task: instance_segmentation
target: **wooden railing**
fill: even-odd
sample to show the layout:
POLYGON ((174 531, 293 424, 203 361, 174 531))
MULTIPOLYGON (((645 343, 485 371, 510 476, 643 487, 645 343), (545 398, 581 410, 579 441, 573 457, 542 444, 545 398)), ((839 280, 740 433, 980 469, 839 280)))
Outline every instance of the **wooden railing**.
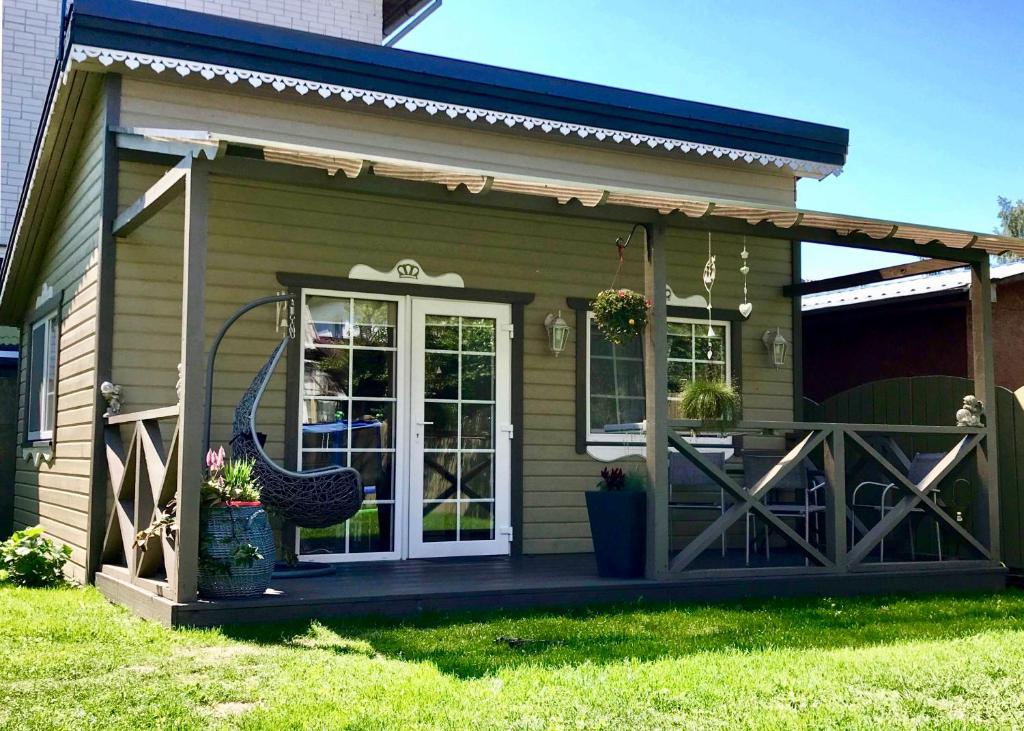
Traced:
POLYGON ((175 406, 107 417, 104 435, 108 470, 108 485, 113 508, 107 525, 102 556, 105 571, 117 571, 119 567, 126 580, 157 595, 172 598, 177 566, 174 526, 169 520, 167 529, 156 532, 140 543, 135 536, 156 522, 166 518, 178 487, 179 407, 175 406), (169 439, 165 441, 160 423, 174 420, 169 439), (129 435, 126 441, 123 432, 129 435))
MULTIPOLYGON (((723 538, 731 527, 751 513, 801 554, 805 564, 798 569, 837 572, 875 569, 864 561, 913 513, 926 513, 942 529, 967 545, 980 560, 994 560, 988 542, 992 528, 981 521, 981 541, 940 505, 937 488, 972 454, 983 452, 991 433, 985 428, 902 425, 768 422, 742 422, 729 430, 740 434, 788 436, 792 444, 778 462, 753 484, 746 487, 706 458, 679 435, 697 426, 695 422, 673 421, 668 436, 670 447, 683 455, 732 501, 712 522, 669 559, 670 572, 692 570, 694 562, 723 538), (764 502, 771 491, 781 485, 783 478, 805 463, 814 454, 825 477, 825 537, 820 548, 794 529, 781 514, 764 502), (846 485, 851 473, 864 468, 866 462, 893 484, 898 496, 870 526, 849 510, 850 495, 846 485), (896 435, 940 435, 955 443, 918 483, 906 477, 911 461, 897 444, 896 435), (847 464, 848 446, 857 451, 857 465, 847 464)), ((988 502, 996 488, 983 468, 976 471, 979 515, 989 514, 988 502)), ((919 570, 925 563, 951 565, 950 561, 943 562, 939 561, 890 562, 888 569, 919 570)), ((762 572, 774 569, 768 567, 743 571, 762 572)), ((737 570, 724 566, 717 570, 737 570)))

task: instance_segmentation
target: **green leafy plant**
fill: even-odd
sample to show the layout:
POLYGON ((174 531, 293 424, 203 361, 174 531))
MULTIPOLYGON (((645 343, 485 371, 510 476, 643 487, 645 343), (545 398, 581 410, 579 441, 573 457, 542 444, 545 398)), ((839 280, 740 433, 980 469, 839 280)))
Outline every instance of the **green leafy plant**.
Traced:
POLYGON ((161 535, 171 536, 176 530, 177 521, 176 504, 176 499, 172 498, 167 504, 163 510, 157 510, 156 515, 150 525, 136 534, 133 543, 134 547, 145 551, 151 539, 161 535))
POLYGON ((735 423, 741 403, 741 396, 737 388, 730 382, 723 380, 696 379, 686 383, 682 388, 680 406, 684 418, 697 420, 707 423, 716 423, 723 426, 735 423))
POLYGON ((595 323, 598 329, 609 342, 620 345, 630 341, 639 335, 647 323, 650 304, 642 294, 628 289, 610 289, 599 292, 592 305, 595 323))
POLYGON ((599 490, 615 492, 626 491, 642 491, 647 489, 648 482, 645 474, 641 472, 625 472, 620 468, 606 468, 601 470, 601 479, 597 486, 599 490))
POLYGON ((226 460, 223 447, 216 451, 209 449, 206 460, 207 476, 201 488, 202 504, 207 507, 236 502, 248 502, 257 503, 260 499, 259 487, 253 474, 254 462, 250 460, 226 460))
POLYGON ((66 580, 63 574, 63 567, 70 558, 72 552, 70 547, 66 545, 57 546, 54 542, 45 536, 42 527, 36 526, 15 533, 7 540, 0 544, 0 583, 7 582, 26 587, 54 587, 66 584, 66 580))

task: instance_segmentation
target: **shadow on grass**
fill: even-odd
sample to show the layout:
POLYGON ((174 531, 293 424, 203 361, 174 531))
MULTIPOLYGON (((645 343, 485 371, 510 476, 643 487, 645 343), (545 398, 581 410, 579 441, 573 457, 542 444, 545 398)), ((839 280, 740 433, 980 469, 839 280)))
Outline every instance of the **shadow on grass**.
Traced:
POLYGON ((700 653, 753 652, 768 649, 815 650, 961 638, 992 631, 1024 631, 1024 591, 1010 590, 1001 594, 863 598, 759 600, 717 605, 679 605, 633 604, 578 609, 426 614, 404 619, 362 618, 230 626, 221 630, 225 636, 246 642, 328 650, 348 654, 376 654, 401 660, 432 663, 443 672, 462 678, 475 678, 523 665, 551 667, 615 663, 629 659, 644 661, 678 658, 700 653))

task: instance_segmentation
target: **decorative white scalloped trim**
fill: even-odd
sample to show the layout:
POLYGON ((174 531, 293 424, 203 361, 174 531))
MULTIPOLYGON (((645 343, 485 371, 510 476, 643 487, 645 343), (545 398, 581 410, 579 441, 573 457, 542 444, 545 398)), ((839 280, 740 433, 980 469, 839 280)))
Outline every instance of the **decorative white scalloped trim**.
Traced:
POLYGON ((159 74, 170 70, 184 78, 194 73, 209 81, 220 77, 231 84, 246 82, 254 88, 268 86, 279 92, 292 91, 303 96, 313 93, 327 100, 338 98, 346 102, 361 101, 367 105, 380 103, 389 109, 404 109, 410 112, 424 111, 433 116, 442 114, 452 119, 462 117, 472 122, 484 122, 491 125, 502 124, 510 128, 517 127, 565 136, 573 135, 584 139, 592 137, 598 140, 664 149, 760 164, 764 166, 787 167, 798 172, 821 178, 842 173, 842 167, 793 158, 718 146, 557 121, 368 90, 180 59, 86 46, 75 44, 71 49, 71 63, 81 63, 93 59, 105 66, 119 64, 133 71, 144 66, 159 74))

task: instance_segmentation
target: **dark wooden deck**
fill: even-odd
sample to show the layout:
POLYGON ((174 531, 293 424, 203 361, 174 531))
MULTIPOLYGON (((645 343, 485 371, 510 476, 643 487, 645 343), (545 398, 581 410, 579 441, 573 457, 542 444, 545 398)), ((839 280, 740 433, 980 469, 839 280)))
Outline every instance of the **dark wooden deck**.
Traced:
POLYGON ((503 558, 439 559, 337 565, 332 576, 275 580, 267 594, 257 599, 198 601, 178 605, 127 583, 127 575, 107 566, 96 577, 97 586, 113 601, 130 605, 137 613, 169 625, 211 626, 244 622, 263 622, 359 615, 406 615, 418 612, 566 606, 640 601, 659 602, 702 602, 754 597, 948 591, 993 591, 1005 588, 1006 569, 988 562, 948 562, 944 567, 931 564, 909 572, 905 564, 881 565, 860 573, 839 575, 799 566, 754 570, 732 569, 681 573, 666 580, 598 578, 591 554, 573 554, 503 558))

